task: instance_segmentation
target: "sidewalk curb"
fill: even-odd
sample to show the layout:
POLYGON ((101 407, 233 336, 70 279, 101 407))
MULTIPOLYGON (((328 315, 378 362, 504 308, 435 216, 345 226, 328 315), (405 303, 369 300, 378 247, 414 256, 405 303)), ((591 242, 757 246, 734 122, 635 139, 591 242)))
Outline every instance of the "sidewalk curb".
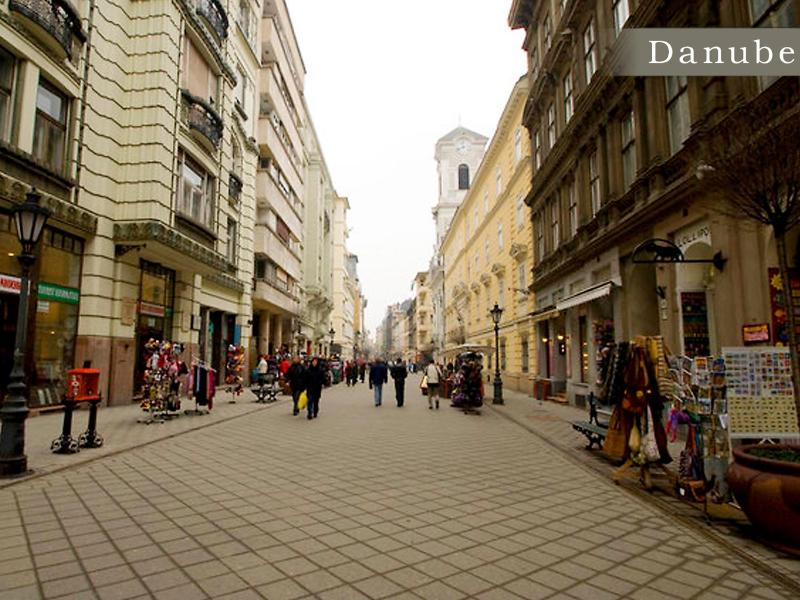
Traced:
POLYGON ((772 579, 788 591, 792 591, 800 598, 800 581, 782 572, 776 570, 766 562, 749 554, 737 545, 719 534, 707 523, 702 523, 693 518, 677 513, 667 502, 637 486, 622 485, 607 479, 607 473, 586 462, 581 461, 570 452, 556 444, 526 423, 508 412, 490 404, 483 404, 495 414, 521 427, 558 452, 568 460, 595 474, 600 474, 610 484, 623 490, 658 509, 667 517, 695 530, 708 540, 723 547, 755 569, 761 574, 772 579))
POLYGON ((72 464, 68 464, 56 467, 50 470, 32 470, 29 475, 22 475, 16 478, 7 480, 0 480, 0 492, 21 484, 33 481, 40 478, 83 466, 101 460, 167 440, 176 438, 186 434, 212 427, 241 418, 250 416, 258 412, 289 402, 292 398, 285 398, 263 406, 258 406, 250 411, 240 414, 222 418, 218 420, 202 424, 193 428, 177 432, 122 448, 72 464))

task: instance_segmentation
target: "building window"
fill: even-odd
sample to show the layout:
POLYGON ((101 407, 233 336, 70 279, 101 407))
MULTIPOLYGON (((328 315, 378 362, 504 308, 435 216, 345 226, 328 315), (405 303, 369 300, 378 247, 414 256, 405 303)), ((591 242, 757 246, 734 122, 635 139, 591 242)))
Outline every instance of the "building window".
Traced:
POLYGON ((544 257, 545 253, 544 225, 545 219, 544 212, 541 210, 537 213, 535 221, 536 239, 537 257, 537 261, 541 262, 544 257))
POLYGON ((527 266, 525 261, 521 261, 518 266, 518 290, 523 291, 527 289, 527 276, 526 278, 527 270, 527 266))
POLYGON ((629 0, 613 0, 612 4, 613 18, 615 36, 618 36, 630 15, 629 0))
POLYGON ((470 185, 470 180, 469 169, 468 165, 464 164, 460 164, 458 167, 458 190, 465 190, 469 189, 470 185))
POLYGON ((498 278, 498 303, 500 307, 505 307, 505 286, 503 278, 498 278))
POLYGON ((634 114, 631 109, 623 119, 621 123, 621 138, 624 190, 629 189, 635 178, 636 167, 635 146, 635 133, 634 114))
POLYGON ((503 239, 503 230, 502 223, 498 223, 497 228, 498 247, 498 251, 502 251, 504 246, 503 239))
POLYGON ((552 150, 555 145, 556 141, 556 124, 555 107, 552 103, 548 108, 547 115, 547 126, 548 138, 549 150, 552 150))
POLYGON ((14 56, 5 51, 0 46, 0 141, 8 141, 10 137, 10 127, 13 102, 16 60, 14 56))
POLYGON ((575 187, 576 183, 574 179, 567 185, 569 221, 570 229, 570 239, 577 235, 579 223, 579 217, 577 197, 575 187))
POLYGON ((568 71, 563 81, 564 104, 565 122, 569 122, 573 115, 573 87, 572 72, 568 71))
POLYGON ((181 177, 179 183, 176 210, 181 215, 213 232, 214 228, 215 205, 214 198, 214 179, 194 161, 181 151, 179 156, 181 177))
POLYGON ((182 70, 182 87, 186 89, 193 95, 205 101, 214 106, 216 102, 218 91, 218 79, 206 60, 189 37, 185 35, 185 41, 182 70))
POLYGON ((534 166, 537 170, 541 168, 542 156, 542 146, 541 133, 537 130, 534 134, 533 138, 534 144, 534 166))
POLYGON ((65 157, 68 102, 67 97, 58 91, 44 80, 40 80, 37 95, 35 125, 33 145, 33 156, 53 170, 60 173, 64 171, 65 157))
POLYGON ((243 68, 240 67, 237 69, 238 73, 238 79, 236 89, 235 101, 238 106, 245 115, 248 115, 247 110, 247 98, 249 86, 249 82, 243 68))
POLYGON ((560 243, 560 204, 557 198, 553 198, 550 202, 551 231, 552 239, 552 246, 553 250, 557 249, 560 243))
POLYGON ((237 224, 235 220, 229 217, 227 221, 227 231, 226 254, 227 259, 231 263, 236 263, 237 233, 237 224))
POLYGON ((521 129, 517 128, 515 132, 514 151, 515 163, 517 163, 521 160, 522 156, 522 136, 521 129))
POLYGON ((689 135, 690 125, 689 105, 687 89, 687 78, 683 76, 670 76, 665 78, 667 103, 666 107, 668 120, 670 149, 672 154, 680 150, 689 135))
POLYGON ((596 216, 600 210, 601 206, 601 199, 600 180, 598 160, 598 151, 594 149, 589 158, 589 172, 590 194, 592 217, 596 216))
POLYGON ((499 196, 502 192, 502 172, 500 168, 498 168, 496 174, 496 194, 499 196))
POLYGON ((524 225, 524 210, 525 206, 524 201, 524 197, 520 196, 517 200, 516 207, 516 221, 518 229, 522 229, 524 225))
POLYGON ((596 71, 598 62, 597 51, 595 27, 594 17, 592 17, 583 33, 584 51, 584 59, 586 83, 588 85, 596 71))
POLYGON ((527 338, 523 338, 521 342, 521 373, 529 373, 529 343, 527 338))
POLYGON ((552 40, 552 24, 550 15, 548 13, 545 18, 543 24, 543 45, 545 52, 550 48, 552 40))

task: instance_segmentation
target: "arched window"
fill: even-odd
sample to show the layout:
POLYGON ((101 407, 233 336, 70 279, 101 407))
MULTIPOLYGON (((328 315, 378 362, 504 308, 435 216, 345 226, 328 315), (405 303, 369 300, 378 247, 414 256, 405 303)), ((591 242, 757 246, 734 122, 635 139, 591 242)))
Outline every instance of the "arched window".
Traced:
POLYGON ((469 169, 468 165, 464 164, 460 164, 458 168, 458 190, 465 190, 469 189, 470 185, 469 173, 469 169))

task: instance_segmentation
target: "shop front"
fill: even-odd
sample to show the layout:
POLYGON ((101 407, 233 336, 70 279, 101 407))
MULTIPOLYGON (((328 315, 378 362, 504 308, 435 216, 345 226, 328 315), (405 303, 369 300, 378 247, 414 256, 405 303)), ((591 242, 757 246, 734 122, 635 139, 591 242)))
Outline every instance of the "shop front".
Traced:
MULTIPOLYGON (((32 298, 28 327, 29 334, 25 351, 27 373, 31 374, 29 389, 29 406, 34 409, 60 404, 64 389, 65 373, 75 366, 75 343, 78 322, 80 295, 79 289, 84 241, 75 236, 48 226, 43 233, 38 252, 39 259, 34 265, 32 280, 38 282, 35 302, 32 298)), ((7 213, 0 215, 0 394, 4 394, 8 382, 13 360, 21 283, 20 277, 21 271, 17 258, 19 243, 13 228, 13 221, 7 213)))
POLYGON ((134 375, 134 393, 138 393, 142 386, 146 367, 145 363, 148 353, 145 347, 150 340, 161 341, 170 340, 172 335, 174 293, 176 272, 151 261, 140 260, 140 289, 135 333, 136 341, 136 363, 134 375))

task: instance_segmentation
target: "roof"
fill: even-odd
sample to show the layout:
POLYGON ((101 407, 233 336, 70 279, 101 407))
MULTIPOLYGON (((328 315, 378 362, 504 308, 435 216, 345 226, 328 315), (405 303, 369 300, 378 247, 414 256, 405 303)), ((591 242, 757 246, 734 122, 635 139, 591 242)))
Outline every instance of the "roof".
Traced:
POLYGON ((484 141, 488 141, 488 138, 478 133, 461 126, 459 126, 438 140, 437 143, 455 140, 460 137, 470 137, 479 139, 484 141))

